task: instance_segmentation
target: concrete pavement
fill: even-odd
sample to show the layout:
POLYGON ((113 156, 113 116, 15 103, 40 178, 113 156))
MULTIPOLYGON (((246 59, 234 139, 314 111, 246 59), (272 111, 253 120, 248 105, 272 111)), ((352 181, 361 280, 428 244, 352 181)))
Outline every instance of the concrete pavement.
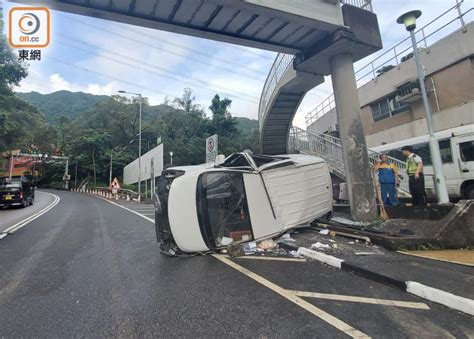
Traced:
POLYGON ((425 301, 397 290, 315 262, 236 259, 223 261, 211 256, 184 258, 169 258, 159 254, 153 223, 143 217, 111 204, 99 198, 71 192, 55 192, 62 200, 57 206, 28 225, 0 241, 0 304, 1 336, 10 337, 224 337, 325 337, 370 336, 405 337, 429 335, 433 337, 473 337, 474 329, 471 317, 425 301), (412 303, 415 307, 386 305, 381 300, 412 303), (294 296, 306 302, 298 304, 294 302, 294 296), (321 293, 312 296, 299 292, 321 293), (357 300, 349 297, 363 297, 357 300))

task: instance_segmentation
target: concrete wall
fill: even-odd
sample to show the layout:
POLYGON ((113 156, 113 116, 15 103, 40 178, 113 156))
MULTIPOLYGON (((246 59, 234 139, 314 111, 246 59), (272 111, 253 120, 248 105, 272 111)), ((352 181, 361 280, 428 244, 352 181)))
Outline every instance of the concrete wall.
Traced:
MULTIPOLYGON (((154 168, 154 177, 160 176, 163 169, 163 144, 161 144, 144 154, 142 154, 141 161, 141 180, 152 179, 152 174, 151 161, 153 158, 154 168)), ((124 184, 128 185, 133 184, 138 182, 138 172, 139 174, 138 158, 124 167, 123 178, 124 184)))
MULTIPOLYGON (((429 94, 430 107, 433 113, 434 127, 436 131, 474 123, 474 22, 468 25, 468 32, 457 31, 430 46, 430 53, 422 52, 422 61, 426 71, 427 78, 425 83, 429 94)), ((416 68, 413 58, 401 63, 400 69, 395 68, 382 75, 359 88, 359 98, 361 105, 361 116, 368 146, 371 147, 421 135, 427 134, 425 115, 421 98, 411 104, 410 110, 379 121, 374 121, 370 104, 394 93, 399 85, 416 78, 416 68)), ((310 130, 323 133, 337 124, 336 113, 333 109, 307 128, 310 130)))
MULTIPOLYGON (((366 136, 368 147, 373 147, 382 145, 384 143, 390 143, 427 134, 427 126, 425 117, 382 131, 366 136)), ((435 132, 464 125, 473 124, 474 129, 474 101, 450 108, 433 114, 433 127, 435 132)))
MULTIPOLYGON (((462 60, 474 55, 474 22, 468 23, 467 32, 463 33, 460 29, 433 44, 429 49, 429 54, 426 50, 421 53, 421 61, 425 69, 425 74, 428 76, 462 60)), ((416 67, 414 57, 400 64, 400 69, 395 68, 380 76, 375 80, 369 82, 361 87, 359 93, 360 102, 362 107, 371 103, 395 91, 396 87, 404 83, 408 80, 416 78, 416 67)))

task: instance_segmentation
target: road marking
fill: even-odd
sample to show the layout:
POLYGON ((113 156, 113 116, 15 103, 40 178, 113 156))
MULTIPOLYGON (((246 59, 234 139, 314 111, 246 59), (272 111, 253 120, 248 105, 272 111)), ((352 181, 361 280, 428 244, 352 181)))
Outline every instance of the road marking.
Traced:
POLYGON ((429 306, 424 303, 416 302, 409 302, 393 300, 382 299, 372 298, 353 296, 332 294, 318 293, 313 292, 297 291, 292 291, 296 296, 322 299, 353 302, 370 304, 385 305, 390 306, 410 308, 430 310, 429 306))
POLYGON ((135 214, 145 219, 150 222, 154 223, 155 222, 154 219, 149 218, 144 215, 137 212, 133 210, 119 204, 104 198, 97 196, 97 198, 99 198, 112 204, 126 210, 135 214))
MULTIPOLYGON (((406 255, 417 257, 425 259, 433 260, 451 263, 468 266, 474 267, 474 264, 467 262, 451 260, 452 259, 445 259, 437 257, 430 256, 426 256, 420 253, 421 254, 407 252, 401 251, 396 251, 399 253, 406 255)), ((471 251, 469 250, 459 250, 462 251, 471 251)))
POLYGON ((227 256, 223 255, 211 254, 217 259, 236 270, 266 287, 293 303, 301 307, 307 311, 353 338, 370 338, 368 335, 354 328, 348 324, 324 311, 308 302, 300 298, 290 291, 286 290, 255 273, 245 268, 230 260, 227 256))
POLYGON ((244 259, 263 260, 283 261, 292 262, 307 262, 307 260, 302 258, 292 258, 278 257, 274 257, 256 256, 243 256, 235 258, 238 259, 244 259))
POLYGON ((48 193, 49 192, 40 192, 54 197, 54 201, 49 205, 43 209, 23 220, 2 231, 0 235, 1 235, 0 239, 3 239, 7 234, 11 234, 25 226, 32 221, 36 219, 42 215, 46 213, 57 205, 60 201, 60 197, 54 194, 48 193))

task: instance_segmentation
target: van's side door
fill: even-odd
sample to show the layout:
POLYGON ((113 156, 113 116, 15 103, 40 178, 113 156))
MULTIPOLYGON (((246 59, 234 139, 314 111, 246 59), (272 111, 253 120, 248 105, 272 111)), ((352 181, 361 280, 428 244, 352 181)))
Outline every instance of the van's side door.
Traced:
POLYGON ((457 139, 457 144, 459 155, 459 159, 458 159, 461 175, 463 179, 474 179, 474 133, 466 135, 458 136, 457 139))

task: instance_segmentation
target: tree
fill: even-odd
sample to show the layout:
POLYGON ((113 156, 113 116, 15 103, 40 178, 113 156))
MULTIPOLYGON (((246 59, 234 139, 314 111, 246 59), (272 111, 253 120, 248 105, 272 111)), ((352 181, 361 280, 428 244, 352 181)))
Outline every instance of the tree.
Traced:
POLYGON ((204 116, 204 112, 200 106, 201 105, 195 104, 195 96, 192 95, 192 89, 188 88, 185 88, 183 94, 181 98, 175 98, 173 102, 174 102, 176 108, 184 111, 188 114, 193 114, 201 116, 201 117, 204 116))
POLYGON ((27 66, 19 61, 14 55, 12 51, 6 42, 6 38, 0 30, 0 87, 9 87, 14 85, 18 85, 21 80, 27 76, 27 66))
POLYGON ((211 134, 217 133, 220 136, 231 136, 236 134, 237 132, 236 122, 228 110, 231 106, 232 100, 225 98, 222 101, 217 93, 213 98, 209 107, 212 113, 212 123, 211 134))

